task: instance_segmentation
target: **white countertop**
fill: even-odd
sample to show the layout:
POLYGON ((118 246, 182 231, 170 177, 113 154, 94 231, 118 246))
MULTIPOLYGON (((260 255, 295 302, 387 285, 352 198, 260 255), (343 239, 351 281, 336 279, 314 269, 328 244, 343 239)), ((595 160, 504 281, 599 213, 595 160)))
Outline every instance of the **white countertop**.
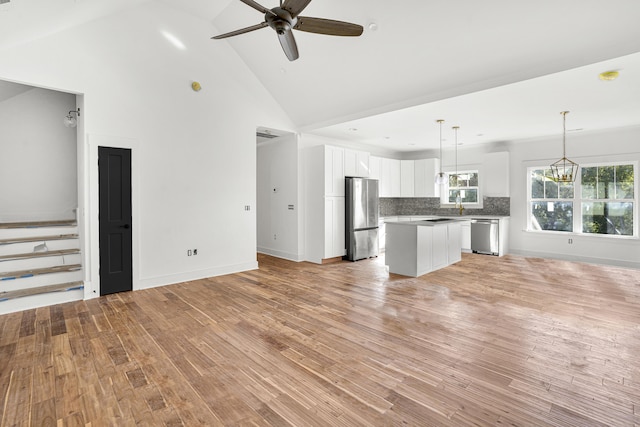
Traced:
POLYGON ((445 221, 431 222, 427 220, 402 221, 385 221, 386 224, 394 224, 406 226, 435 226, 451 224, 451 223, 465 221, 460 219, 454 218, 449 218, 445 221))
MULTIPOLYGON (((437 218, 445 218, 465 221, 469 221, 475 219, 507 219, 511 216, 482 215, 465 215, 461 216, 433 215, 395 215, 397 216, 379 217, 387 222, 386 218, 418 218, 422 219, 437 218)), ((414 222, 412 221, 402 221, 396 221, 399 222, 414 222)), ((393 220, 389 220, 389 222, 393 222, 393 220)))

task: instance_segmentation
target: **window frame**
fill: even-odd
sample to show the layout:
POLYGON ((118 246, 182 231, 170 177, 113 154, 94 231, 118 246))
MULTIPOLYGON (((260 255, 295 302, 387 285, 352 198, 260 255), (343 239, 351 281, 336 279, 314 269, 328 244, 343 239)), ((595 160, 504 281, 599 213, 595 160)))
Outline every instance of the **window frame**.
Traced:
POLYGON ((476 190, 477 198, 477 202, 462 202, 462 205, 467 208, 472 207, 482 207, 481 180, 481 175, 479 169, 470 169, 466 170, 462 170, 455 172, 453 171, 447 172, 447 181, 442 185, 442 189, 440 197, 441 207, 454 207, 457 203, 449 201, 449 193, 450 189, 467 189, 476 190), (449 177, 452 175, 460 175, 466 173, 473 173, 477 174, 478 180, 477 186, 457 187, 449 187, 449 177))
POLYGON ((578 172, 578 176, 574 184, 574 193, 572 199, 547 199, 557 201, 569 201, 573 203, 572 214, 573 219, 572 224, 573 231, 568 231, 546 230, 542 229, 538 230, 532 228, 532 203, 546 199, 532 198, 532 172, 535 170, 545 170, 549 169, 549 165, 528 166, 526 169, 527 176, 526 181, 527 186, 526 213, 526 226, 525 231, 529 232, 549 234, 574 235, 588 236, 590 238, 638 239, 640 226, 638 222, 639 212, 639 190, 640 184, 638 174, 638 161, 618 160, 620 161, 593 162, 581 164, 578 172), (608 199, 586 198, 582 198, 582 168, 595 167, 620 166, 629 165, 633 167, 634 181, 633 199, 608 199), (633 204, 633 233, 629 235, 598 233, 583 232, 583 216, 582 211, 584 203, 592 203, 595 202, 606 202, 621 203, 628 202, 633 204))

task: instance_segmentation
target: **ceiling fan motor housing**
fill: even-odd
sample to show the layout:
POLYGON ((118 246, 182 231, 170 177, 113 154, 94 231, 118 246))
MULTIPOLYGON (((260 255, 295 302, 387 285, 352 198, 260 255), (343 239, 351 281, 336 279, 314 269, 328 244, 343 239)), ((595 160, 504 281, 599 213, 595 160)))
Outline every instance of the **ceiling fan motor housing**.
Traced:
POLYGON ((289 12, 279 7, 271 9, 271 13, 265 14, 265 20, 269 26, 275 30, 279 34, 283 34, 286 32, 291 30, 297 23, 297 17, 292 17, 289 12))

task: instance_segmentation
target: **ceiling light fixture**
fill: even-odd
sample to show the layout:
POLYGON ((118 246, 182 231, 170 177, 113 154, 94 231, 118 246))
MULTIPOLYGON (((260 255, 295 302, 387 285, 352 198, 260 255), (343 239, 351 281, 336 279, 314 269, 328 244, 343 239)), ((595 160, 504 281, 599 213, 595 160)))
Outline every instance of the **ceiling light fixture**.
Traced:
POLYGON ((599 79, 603 81, 612 81, 618 78, 619 76, 619 71, 613 70, 612 71, 608 71, 600 73, 599 75, 599 79))
POLYGON ((445 173, 443 173, 442 168, 442 124, 445 120, 439 119, 435 122, 439 123, 440 131, 440 138, 439 136, 440 144, 440 149, 439 147, 440 153, 439 159, 440 163, 440 170, 438 174, 436 174, 435 179, 435 183, 439 185, 445 184, 447 179, 447 177, 445 173))
POLYGON ((574 182, 577 176, 579 165, 566 157, 566 115, 570 111, 564 111, 560 113, 563 117, 563 157, 559 160, 551 164, 552 176, 553 181, 567 183, 574 182))
POLYGON ((70 127, 72 128, 77 126, 77 118, 72 116, 72 114, 76 114, 77 117, 81 116, 80 115, 80 108, 77 108, 77 110, 72 110, 63 118, 63 122, 65 126, 66 127, 70 127))

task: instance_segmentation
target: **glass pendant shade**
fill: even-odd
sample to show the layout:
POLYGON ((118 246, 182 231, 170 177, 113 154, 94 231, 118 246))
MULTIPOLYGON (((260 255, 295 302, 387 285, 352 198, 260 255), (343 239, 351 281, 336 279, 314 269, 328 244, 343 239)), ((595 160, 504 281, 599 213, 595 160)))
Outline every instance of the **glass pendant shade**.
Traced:
POLYGON ((435 183, 439 185, 444 184, 447 182, 447 176, 444 172, 440 172, 436 174, 435 179, 435 183))
POLYGON ((63 118, 63 122, 65 127, 75 127, 77 126, 77 122, 76 118, 70 115, 68 115, 63 118))

